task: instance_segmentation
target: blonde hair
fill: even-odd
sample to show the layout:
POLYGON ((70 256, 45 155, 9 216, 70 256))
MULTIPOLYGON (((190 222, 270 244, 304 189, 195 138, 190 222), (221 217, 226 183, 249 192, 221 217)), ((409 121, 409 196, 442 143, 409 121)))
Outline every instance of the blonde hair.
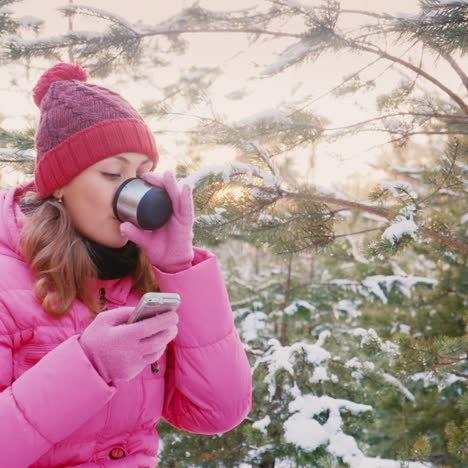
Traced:
MULTIPOLYGON (((75 299, 81 300, 90 310, 92 316, 96 316, 100 312, 99 299, 91 296, 88 282, 98 278, 97 270, 89 254, 81 236, 76 230, 65 207, 53 197, 41 198, 35 191, 27 191, 20 197, 19 202, 26 216, 26 222, 19 236, 19 245, 22 254, 29 265, 35 279, 34 296, 48 314, 57 317, 65 315, 75 299)), ((149 291, 158 291, 156 280, 150 262, 140 249, 136 268, 133 274, 133 289, 142 294, 149 291)))

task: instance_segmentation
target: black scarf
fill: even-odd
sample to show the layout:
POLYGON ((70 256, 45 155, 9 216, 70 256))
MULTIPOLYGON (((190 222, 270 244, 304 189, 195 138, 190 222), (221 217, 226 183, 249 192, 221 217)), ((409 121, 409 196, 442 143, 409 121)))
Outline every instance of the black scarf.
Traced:
POLYGON ((120 248, 113 248, 105 246, 89 239, 84 239, 84 243, 98 271, 99 279, 104 280, 115 279, 124 277, 134 272, 137 265, 139 249, 137 245, 129 240, 126 245, 120 248))
MULTIPOLYGON (((94 263, 98 271, 99 279, 104 280, 122 278, 134 272, 137 265, 139 253, 139 247, 131 241, 128 241, 126 245, 120 248, 110 248, 89 239, 83 238, 84 243, 90 256, 94 263)), ((22 211, 27 214, 34 209, 34 203, 30 206, 21 200, 19 205, 22 211)))

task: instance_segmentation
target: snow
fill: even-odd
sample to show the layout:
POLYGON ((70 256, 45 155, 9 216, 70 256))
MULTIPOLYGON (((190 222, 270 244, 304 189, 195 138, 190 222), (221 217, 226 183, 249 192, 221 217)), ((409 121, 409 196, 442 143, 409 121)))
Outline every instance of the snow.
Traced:
POLYGON ((324 445, 329 441, 329 437, 326 431, 316 420, 304 417, 299 412, 289 418, 284 424, 285 436, 286 441, 294 444, 306 450, 312 451, 322 445, 324 445))
POLYGON ((262 124, 262 123, 290 125, 293 123, 290 117, 276 108, 268 108, 248 116, 234 122, 233 123, 235 127, 249 127, 262 124))
POLYGON ((383 124, 385 128, 393 132, 398 133, 402 133, 403 129, 401 128, 400 121, 394 118, 388 118, 383 120, 383 124))
POLYGON ((348 368, 362 369, 362 364, 359 360, 358 358, 354 357, 353 358, 349 360, 345 363, 345 367, 348 368))
MULTIPOLYGON (((334 279, 332 280, 328 280, 329 285, 330 284, 334 284, 345 289, 349 289, 353 291, 354 293, 358 292, 361 288, 361 286, 359 282, 351 280, 345 279, 334 279)), ((322 277, 322 282, 327 282, 327 278, 323 279, 322 277)))
POLYGON ((136 35, 140 32, 136 30, 134 26, 129 23, 125 18, 110 12, 106 10, 101 9, 87 5, 74 4, 56 8, 57 10, 65 13, 80 13, 98 17, 107 19, 113 22, 121 25, 136 35))
POLYGON ((32 161, 34 161, 36 157, 36 152, 32 150, 28 149, 29 150, 21 150, 9 148, 0 148, 0 156, 9 157, 15 158, 16 157, 20 159, 29 159, 32 161))
POLYGON ((401 19, 406 20, 410 20, 412 21, 417 20, 420 18, 421 14, 420 12, 416 13, 397 12, 395 16, 401 19))
POLYGON ((329 330, 325 330, 320 333, 316 343, 317 346, 322 347, 326 339, 331 336, 331 332, 329 330))
POLYGON ((284 0, 284 3, 294 8, 298 8, 302 10, 307 9, 307 6, 296 0, 284 0))
POLYGON ((317 365, 330 358, 330 353, 316 344, 297 342, 290 346, 282 346, 278 340, 274 339, 270 339, 268 343, 270 346, 265 355, 257 360, 254 366, 253 371, 262 363, 266 363, 268 367, 268 372, 263 381, 268 384, 270 398, 273 397, 275 390, 275 378, 276 372, 282 369, 294 375, 293 367, 295 355, 305 353, 305 360, 312 364, 317 365))
MULTIPOLYGON (((340 413, 342 411, 348 411, 354 414, 369 411, 373 408, 368 405, 357 404, 343 399, 335 399, 328 396, 317 396, 309 394, 297 396, 289 405, 289 411, 294 412, 292 416, 285 421, 284 426, 286 440, 305 450, 314 450, 323 445, 327 445, 330 452, 336 448, 336 444, 341 436, 350 437, 343 434, 341 427, 343 422, 340 413), (313 418, 318 415, 325 412, 329 412, 329 417, 323 425, 313 418)), ((355 444, 350 443, 345 450, 345 453, 349 453, 349 448, 357 447, 354 439, 350 438, 355 444)))
POLYGON ((402 323, 399 324, 399 329, 400 333, 409 335, 411 331, 411 327, 409 325, 402 323))
POLYGON ((267 317, 265 313, 259 311, 255 311, 247 315, 247 317, 241 322, 240 327, 241 335, 245 341, 252 341, 258 339, 258 331, 265 329, 265 324, 267 317))
POLYGON ((437 385, 440 391, 444 389, 444 388, 448 387, 454 383, 459 382, 463 382, 466 380, 462 377, 458 376, 451 373, 446 374, 442 373, 437 374, 431 371, 422 372, 416 373, 410 376, 410 379, 414 381, 422 381, 425 388, 431 385, 437 385))
POLYGON ((418 228, 413 219, 415 209, 415 205, 410 205, 402 208, 399 213, 395 218, 391 225, 386 229, 382 235, 382 238, 388 240, 392 245, 396 242, 400 240, 403 235, 408 235, 412 237, 412 238, 416 238, 416 232, 418 228))
POLYGON ((437 383, 437 379, 435 377, 434 373, 429 371, 425 371, 427 372, 422 372, 416 373, 410 376, 410 379, 414 381, 422 381, 424 385, 424 387, 426 387, 432 384, 436 384, 437 383))
POLYGON ((357 262, 365 264, 368 264, 369 262, 361 253, 358 244, 357 240, 351 237, 348 237, 347 240, 349 243, 351 247, 351 252, 353 256, 353 257, 357 262))
POLYGON ((267 416, 260 420, 254 422, 252 425, 253 428, 257 429, 265 434, 266 434, 266 427, 270 424, 271 420, 269 416, 267 414, 267 416))
POLYGON ((350 468, 400 468, 403 466, 406 468, 427 468, 431 466, 431 465, 426 464, 418 462, 403 462, 385 459, 378 458, 364 457, 360 457, 350 462, 350 468))
POLYGON ((412 220, 403 219, 397 216, 397 221, 387 228, 382 235, 382 239, 383 238, 387 240, 392 244, 399 241, 403 235, 410 235, 413 239, 416 238, 416 233, 418 228, 414 221, 412 220))
MULTIPOLYGON (((402 173, 411 174, 419 174, 423 172, 424 172, 425 169, 423 168, 412 168, 394 165, 393 165, 392 169, 395 171, 402 173)), ((423 109, 422 112, 425 112, 426 110, 427 109, 423 109)))
POLYGON ((16 18, 16 20, 20 26, 26 29, 33 29, 38 28, 44 24, 45 24, 45 21, 39 18, 32 16, 27 15, 19 18, 16 18))
POLYGON ((359 449, 355 440, 350 436, 343 433, 338 433, 332 437, 328 449, 328 451, 336 456, 341 458, 348 463, 352 463, 354 459, 363 457, 362 453, 359 449))
POLYGON ((263 186, 272 188, 279 185, 279 180, 269 172, 250 164, 238 162, 232 162, 227 164, 217 165, 208 165, 201 169, 178 181, 179 187, 181 187, 185 184, 187 184, 194 188, 203 181, 206 177, 217 177, 222 176, 223 182, 227 184, 231 179, 231 177, 246 173, 248 178, 248 182, 251 182, 251 180, 254 176, 263 179, 263 186))
POLYGON ((442 5, 451 5, 457 4, 464 5, 468 5, 468 0, 439 0, 439 4, 442 5))
POLYGON ((327 369, 321 366, 317 366, 316 368, 315 366, 314 372, 312 376, 310 381, 313 383, 318 383, 330 380, 327 373, 327 369))
POLYGON ((389 263, 391 267, 394 274, 400 276, 404 277, 408 277, 408 274, 403 270, 401 268, 394 260, 389 260, 389 263))
POLYGON ((213 215, 198 215, 194 221, 197 224, 202 223, 200 224, 207 225, 216 225, 226 221, 226 217, 225 219, 221 214, 217 213, 213 215))
POLYGON ((397 345, 387 340, 384 342, 377 334, 374 329, 371 328, 367 330, 362 328, 356 328, 350 332, 355 336, 361 336, 361 347, 366 345, 373 344, 377 345, 380 350, 388 354, 395 356, 399 354, 399 349, 397 345))
POLYGON ((405 193, 409 194, 412 198, 418 198, 416 193, 408 182, 396 180, 392 181, 381 181, 379 184, 382 189, 390 191, 393 196, 398 197, 405 193))
POLYGON ((214 70, 213 68, 205 67, 192 67, 188 72, 181 74, 180 80, 183 81, 189 81, 187 82, 195 81, 199 80, 214 70))
POLYGON ((355 318, 361 315, 361 313, 356 307, 356 306, 353 301, 347 300, 341 300, 336 304, 334 306, 334 314, 336 318, 339 318, 341 312, 345 313, 349 318, 355 318))
POLYGON ((289 305, 284 309, 285 314, 289 316, 293 315, 298 311, 300 306, 301 307, 305 308, 310 312, 315 312, 316 309, 315 306, 306 301, 302 300, 296 299, 289 305))
POLYGON ((394 286, 398 288, 402 294, 404 294, 407 298, 411 298, 411 288, 419 283, 435 286, 439 282, 435 279, 417 276, 384 275, 373 275, 365 278, 362 283, 365 287, 385 304, 388 302, 387 298, 381 287, 382 284, 387 291, 394 286))
POLYGON ((284 50, 282 51, 277 60, 266 67, 263 71, 262 75, 274 75, 302 60, 307 56, 315 52, 320 51, 324 47, 322 43, 318 43, 317 38, 307 38, 309 39, 304 39, 289 46, 284 50))
POLYGON ((381 222, 382 223, 387 221, 387 218, 370 213, 363 213, 362 217, 373 221, 381 222))
POLYGON ((415 400, 415 396, 397 379, 393 376, 387 373, 383 372, 381 374, 385 381, 398 388, 409 400, 414 402, 415 400))
POLYGON ((48 38, 24 39, 18 36, 10 36, 5 39, 5 45, 7 48, 13 46, 27 49, 38 48, 50 48, 62 46, 70 41, 72 37, 76 42, 101 41, 109 37, 109 33, 104 34, 88 31, 78 31, 70 33, 56 36, 48 38))
MULTIPOLYGON (((335 399, 328 396, 316 396, 310 394, 306 395, 298 395, 289 405, 289 411, 295 413, 284 422, 285 440, 307 451, 312 451, 323 445, 329 453, 347 463, 353 468, 400 468, 402 462, 398 461, 378 458, 365 457, 359 448, 354 438, 344 433, 342 429, 343 422, 341 412, 346 411, 356 414, 371 411, 372 407, 368 405, 360 404, 341 399, 335 399), (313 417, 327 412, 329 415, 327 421, 322 425, 313 417)), ((409 468, 427 468, 427 466, 417 462, 403 462, 409 468)))

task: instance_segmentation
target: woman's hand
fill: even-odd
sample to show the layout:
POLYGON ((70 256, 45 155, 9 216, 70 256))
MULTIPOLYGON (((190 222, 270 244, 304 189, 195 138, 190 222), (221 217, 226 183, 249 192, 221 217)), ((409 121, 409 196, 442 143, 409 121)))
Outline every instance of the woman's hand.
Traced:
POLYGON ((79 339, 80 345, 100 375, 109 383, 119 380, 129 381, 142 371, 146 365, 151 364, 162 356, 168 343, 174 339, 177 334, 177 325, 179 318, 175 311, 162 314, 131 324, 127 324, 128 319, 133 312, 135 307, 124 306, 99 313, 93 321, 83 332, 79 339))
POLYGON ((167 191, 172 202, 173 212, 167 223, 160 228, 153 231, 143 230, 126 221, 120 225, 120 232, 142 248, 152 265, 163 271, 172 273, 186 269, 191 266, 194 254, 192 245, 193 233, 194 211, 191 186, 184 184, 183 188, 179 189, 176 178, 170 171, 166 171, 163 176, 148 172, 142 175, 142 179, 154 186, 163 188, 167 191))

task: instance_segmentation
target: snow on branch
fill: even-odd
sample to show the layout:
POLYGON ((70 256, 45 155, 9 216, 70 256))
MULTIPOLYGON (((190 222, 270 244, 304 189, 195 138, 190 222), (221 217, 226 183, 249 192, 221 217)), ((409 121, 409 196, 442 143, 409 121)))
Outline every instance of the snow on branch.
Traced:
POLYGON ((418 198, 416 193, 408 182, 395 180, 396 181, 383 181, 379 183, 380 187, 384 190, 388 190, 395 197, 400 197, 402 193, 406 193, 413 198, 418 198))
POLYGON ((180 180, 179 185, 187 184, 194 188, 201 184, 204 179, 211 177, 222 177, 225 184, 231 182, 231 177, 247 173, 248 180, 254 177, 262 178, 264 186, 273 188, 279 186, 279 179, 274 176, 269 172, 250 164, 237 162, 233 162, 228 164, 218 165, 209 165, 180 180))
POLYGON ((69 33, 48 38, 24 39, 18 36, 11 36, 6 39, 4 44, 7 48, 30 49, 41 49, 64 48, 72 45, 88 43, 88 42, 109 39, 109 34, 105 34, 88 31, 76 31, 78 32, 69 33))
POLYGON ((295 314, 299 309, 301 307, 306 309, 311 313, 316 311, 316 307, 312 304, 307 301, 298 299, 295 299, 284 310, 285 314, 290 316, 295 314))
POLYGON ((388 240, 392 245, 399 241, 405 234, 415 239, 418 228, 413 218, 415 210, 414 204, 410 206, 406 206, 401 209, 399 213, 395 218, 391 225, 382 233, 382 238, 388 240))
POLYGON ((35 151, 31 150, 21 150, 9 148, 0 148, 0 158, 5 157, 21 160, 27 159, 28 160, 34 161, 36 157, 35 151))
POLYGON ((411 288, 418 284, 426 284, 432 286, 437 285, 438 281, 435 279, 425 277, 417 276, 389 275, 374 275, 366 277, 361 282, 347 279, 330 279, 327 284, 350 290, 354 293, 360 293, 365 296, 371 297, 370 292, 384 303, 387 304, 388 300, 385 294, 384 290, 389 291, 393 287, 397 287, 406 298, 411 298, 411 288))
POLYGON ((374 329, 370 328, 370 329, 357 328, 351 331, 352 335, 361 337, 361 346, 372 345, 376 345, 381 351, 386 353, 392 356, 396 356, 400 353, 397 345, 387 340, 383 341, 377 334, 374 329))
MULTIPOLYGON (((298 395, 289 405, 289 411, 295 413, 284 423, 285 435, 285 439, 289 442, 295 444, 303 449, 312 451, 320 446, 330 444, 329 448, 333 452, 335 448, 335 437, 344 435, 341 427, 343 423, 341 416, 341 411, 348 411, 355 414, 373 410, 371 406, 355 403, 341 399, 335 399, 328 396, 317 396, 309 394, 305 395, 298 395), (313 417, 322 413, 329 413, 327 421, 322 425, 313 417)), ((358 452, 363 456, 357 447, 356 443, 352 437, 346 436, 354 442, 348 448, 347 452, 351 457, 358 452)))
POLYGON ((305 59, 307 56, 316 55, 324 49, 323 43, 318 43, 316 38, 311 39, 307 38, 291 45, 281 52, 281 53, 276 61, 268 65, 262 72, 263 75, 274 75, 281 72, 287 68, 305 59))
POLYGON ((398 379, 388 373, 382 372, 381 374, 384 380, 394 386, 398 388, 409 400, 414 402, 415 401, 415 397, 398 379))
MULTIPOLYGON (((289 405, 289 410, 295 413, 284 422, 285 433, 284 437, 289 442, 307 451, 313 451, 322 446, 332 455, 346 463, 352 468, 400 468, 400 461, 370 457, 366 457, 359 448, 354 438, 344 433, 342 428, 343 424, 341 413, 346 412, 353 414, 363 413, 372 410, 372 406, 356 403, 342 399, 335 399, 328 396, 300 395, 296 387, 297 396, 289 405), (322 424, 314 418, 324 414, 329 414, 326 422, 322 424)), ((408 468, 423 468, 427 465, 416 462, 404 462, 408 468)), ((266 418, 256 423, 259 430, 267 423, 266 418)))
POLYGON ((373 275, 365 278, 362 283, 365 287, 385 304, 388 302, 387 298, 381 286, 382 285, 388 291, 394 286, 398 288, 407 298, 411 298, 411 288, 420 283, 434 286, 439 282, 436 280, 431 278, 415 276, 385 275, 373 275))
POLYGON ((253 373, 259 365, 263 363, 267 364, 268 368, 268 372, 264 380, 268 385, 270 398, 273 397, 275 390, 275 378, 277 371, 282 369, 287 371, 289 374, 294 375, 293 367, 295 359, 295 355, 304 353, 306 361, 312 364, 319 364, 331 357, 330 353, 316 344, 312 344, 300 342, 295 343, 290 346, 282 346, 278 340, 274 339, 270 339, 268 343, 270 347, 263 357, 257 360, 254 366, 253 373))
POLYGON ((44 20, 40 18, 28 15, 26 15, 15 19, 19 26, 23 27, 24 29, 28 29, 35 30, 39 28, 45 24, 44 20))
POLYGON ((139 31, 136 29, 124 18, 111 12, 87 5, 79 5, 75 4, 56 8, 67 16, 74 14, 83 14, 100 18, 108 20, 116 24, 118 24, 135 34, 139 34, 139 31))

